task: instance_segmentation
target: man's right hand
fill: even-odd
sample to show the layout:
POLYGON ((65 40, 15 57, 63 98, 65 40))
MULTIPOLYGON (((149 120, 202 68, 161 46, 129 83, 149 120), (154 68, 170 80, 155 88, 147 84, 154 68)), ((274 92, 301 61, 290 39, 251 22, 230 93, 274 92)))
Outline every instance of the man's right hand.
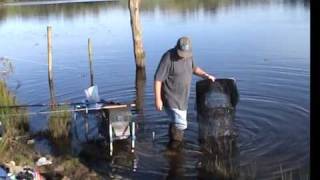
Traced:
POLYGON ((161 99, 156 99, 155 102, 156 108, 158 111, 162 111, 163 107, 163 103, 161 99))
POLYGON ((162 111, 163 105, 163 103, 161 97, 161 89, 162 83, 161 81, 157 81, 157 79, 154 83, 154 87, 155 99, 155 104, 156 108, 158 111, 162 111))

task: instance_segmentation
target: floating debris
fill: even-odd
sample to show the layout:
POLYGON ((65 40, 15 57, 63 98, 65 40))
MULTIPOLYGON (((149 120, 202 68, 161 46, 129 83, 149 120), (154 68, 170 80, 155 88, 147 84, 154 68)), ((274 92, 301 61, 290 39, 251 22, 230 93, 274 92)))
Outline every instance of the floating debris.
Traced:
POLYGON ((27 141, 27 144, 30 145, 35 143, 35 140, 33 139, 31 139, 27 141))
POLYGON ((13 74, 14 68, 13 64, 12 64, 10 59, 5 57, 0 57, 0 79, 4 79, 8 77, 12 72, 13 74))
POLYGON ((41 166, 48 165, 52 164, 52 161, 49 160, 45 157, 41 157, 36 163, 37 166, 41 166))

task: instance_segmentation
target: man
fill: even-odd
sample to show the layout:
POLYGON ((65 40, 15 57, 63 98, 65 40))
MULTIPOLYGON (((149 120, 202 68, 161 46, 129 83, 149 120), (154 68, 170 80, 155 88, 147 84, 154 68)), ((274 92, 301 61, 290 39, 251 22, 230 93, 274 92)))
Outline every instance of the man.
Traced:
POLYGON ((155 104, 157 111, 162 111, 163 106, 171 121, 169 132, 171 142, 172 141, 182 141, 183 136, 183 132, 187 127, 187 118, 188 98, 189 98, 192 75, 193 74, 197 75, 201 77, 210 79, 214 82, 215 77, 206 73, 205 71, 200 68, 196 66, 193 60, 191 42, 187 36, 179 38, 175 47, 169 50, 163 55, 156 72, 154 78, 154 84, 155 104))

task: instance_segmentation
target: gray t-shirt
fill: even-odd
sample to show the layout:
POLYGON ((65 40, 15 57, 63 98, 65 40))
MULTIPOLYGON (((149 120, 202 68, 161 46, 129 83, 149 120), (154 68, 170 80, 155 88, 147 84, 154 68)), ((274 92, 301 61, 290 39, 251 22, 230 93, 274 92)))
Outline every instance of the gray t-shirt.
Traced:
POLYGON ((165 107, 176 108, 182 110, 187 110, 188 106, 188 100, 190 92, 191 80, 192 80, 193 68, 196 67, 192 57, 189 58, 179 59, 174 48, 169 50, 163 55, 156 72, 154 78, 155 80, 162 81, 162 88, 161 92, 162 92, 161 96, 165 107))

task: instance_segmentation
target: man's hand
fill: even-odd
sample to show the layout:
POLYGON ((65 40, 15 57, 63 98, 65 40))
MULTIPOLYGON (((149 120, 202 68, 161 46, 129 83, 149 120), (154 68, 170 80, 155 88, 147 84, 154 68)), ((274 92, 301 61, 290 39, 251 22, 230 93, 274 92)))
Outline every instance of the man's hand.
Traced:
POLYGON ((215 77, 211 75, 207 75, 207 79, 210 79, 213 83, 215 81, 215 77))
POLYGON ((208 74, 203 70, 199 67, 195 67, 193 70, 193 73, 203 78, 205 78, 209 79, 213 82, 214 82, 216 78, 213 76, 208 74))
POLYGON ((201 76, 204 78, 209 79, 213 82, 215 81, 215 77, 206 73, 205 73, 201 76))
POLYGON ((156 109, 159 111, 162 111, 163 107, 163 103, 161 99, 156 99, 155 102, 156 109))

